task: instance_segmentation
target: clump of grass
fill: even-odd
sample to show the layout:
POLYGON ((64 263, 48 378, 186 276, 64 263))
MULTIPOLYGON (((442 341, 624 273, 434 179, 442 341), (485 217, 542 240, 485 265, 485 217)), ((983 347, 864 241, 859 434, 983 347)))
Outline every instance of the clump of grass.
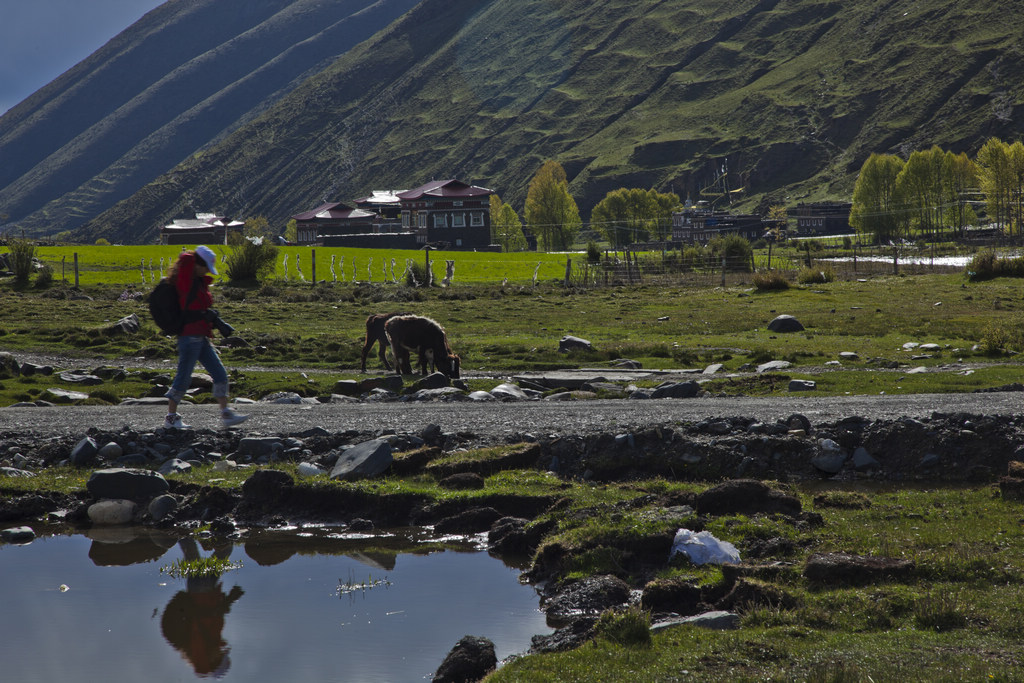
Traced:
POLYGON ((820 508, 824 507, 846 509, 868 509, 871 505, 870 498, 865 494, 860 492, 846 491, 827 491, 814 496, 813 501, 814 505, 820 508))
POLYGON ((988 280, 1000 277, 1012 277, 1019 278, 1024 277, 1024 258, 1020 257, 1012 258, 999 258, 992 249, 981 249, 972 259, 965 269, 968 280, 974 282, 988 280))
POLYGON ((595 626, 595 630, 598 636, 618 645, 629 646, 649 647, 652 643, 650 631, 650 614, 639 607, 633 606, 621 610, 613 609, 607 610, 601 614, 595 626))
POLYGON ((826 265, 824 268, 817 268, 805 267, 797 274, 797 281, 801 284, 822 284, 834 281, 835 277, 835 273, 831 267, 826 265))
POLYGON ((986 326, 979 343, 982 353, 988 356, 999 356, 1010 351, 1024 349, 1024 336, 1019 329, 1006 327, 993 321, 986 326))
POLYGON ((160 571, 169 575, 173 578, 217 578, 227 571, 240 568, 241 563, 233 563, 230 559, 214 556, 202 558, 192 559, 191 560, 180 558, 168 566, 162 567, 160 571))
POLYGON ((27 283, 33 270, 35 248, 33 244, 27 240, 15 239, 8 243, 9 254, 8 260, 16 282, 20 284, 27 283))
POLYGON ((919 599, 915 605, 914 614, 914 624, 921 629, 943 632, 963 628, 967 625, 967 619, 959 599, 955 594, 946 593, 934 593, 919 599))
POLYGON ((790 285, 788 280, 780 271, 762 271, 754 274, 752 278, 752 283, 758 291, 775 291, 788 289, 790 285))
POLYGON ((231 282, 257 281, 265 278, 274 272, 278 249, 268 241, 258 238, 247 238, 227 256, 224 266, 224 271, 231 282))

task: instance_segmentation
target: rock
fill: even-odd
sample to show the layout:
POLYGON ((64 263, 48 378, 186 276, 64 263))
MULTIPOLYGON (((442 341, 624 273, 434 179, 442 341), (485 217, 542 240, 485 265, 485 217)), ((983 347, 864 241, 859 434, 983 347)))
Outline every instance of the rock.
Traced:
POLYGON ((582 579, 567 586, 548 602, 544 609, 549 618, 566 619, 579 614, 598 615, 606 609, 628 603, 630 596, 630 588, 623 580, 611 575, 599 575, 582 579))
POLYGON ((7 543, 16 543, 20 544, 32 542, 36 536, 32 528, 25 526, 9 528, 0 530, 0 540, 7 543))
POLYGON ((277 437, 243 437, 239 442, 237 450, 237 454, 243 456, 248 456, 255 459, 265 456, 271 456, 275 453, 283 451, 284 447, 283 441, 277 437))
POLYGON ((313 464, 306 462, 301 462, 297 468, 297 473, 302 477, 306 478, 316 476, 323 473, 325 471, 313 464))
POLYGON ((488 673, 496 668, 497 662, 494 643, 486 638, 466 635, 462 638, 448 654, 434 675, 433 683, 469 683, 482 680, 488 673))
POLYGON ((136 314, 133 313, 124 317, 102 330, 109 335, 117 335, 122 334, 129 335, 137 333, 140 329, 140 322, 136 314))
POLYGON ((863 447, 859 447, 853 451, 852 463, 855 470, 862 471, 879 468, 881 464, 863 447))
POLYGON ((700 392, 700 385, 696 382, 691 380, 686 382, 678 383, 671 383, 666 385, 662 385, 656 388, 651 395, 651 398, 657 399, 664 398, 692 398, 697 396, 700 392))
POLYGON ((21 367, 15 357, 10 352, 0 352, 0 379, 18 377, 21 373, 21 367))
POLYGON ((242 485, 242 491, 243 499, 263 503, 273 502, 279 499, 294 486, 294 479, 287 473, 279 470, 265 469, 255 471, 242 485))
POLYGON ((69 383, 81 384, 84 386, 93 386, 103 384, 104 380, 96 375, 77 370, 64 372, 59 374, 60 380, 69 383))
POLYGON ((471 392, 468 396, 468 398, 473 401, 483 402, 492 401, 496 400, 496 397, 492 394, 488 392, 480 390, 471 392))
POLYGON ((709 365, 703 370, 701 374, 706 375, 710 375, 715 374, 721 370, 725 366, 721 363, 715 363, 709 365))
POLYGON ((811 424, 809 420, 806 416, 799 414, 792 414, 782 422, 789 431, 798 430, 802 430, 805 434, 809 434, 811 431, 811 424))
POLYGON ((97 454, 101 460, 110 461, 116 460, 123 455, 123 449, 117 442, 109 442, 100 448, 97 454))
POLYGON ((759 375, 768 372, 772 372, 786 369, 791 367, 791 362, 777 360, 764 363, 757 366, 756 371, 759 375))
POLYGON ((173 496, 168 494, 164 494, 156 497, 151 501, 147 508, 150 515, 154 521, 159 522, 165 519, 177 509, 177 499, 173 496))
POLYGON ((148 470, 121 468, 112 468, 94 471, 87 482, 86 487, 91 496, 97 500, 106 498, 115 499, 126 499, 136 501, 148 500, 169 490, 169 483, 159 474, 148 470))
POLYGON ((826 451, 812 458, 811 463, 815 468, 824 473, 832 475, 836 474, 841 470, 847 459, 846 455, 839 451, 826 451))
POLYGON ((159 469, 158 473, 165 476, 173 474, 178 474, 192 469, 192 464, 177 458, 172 458, 164 463, 159 469))
POLYGON ((435 372, 413 383, 413 389, 417 391, 422 390, 428 390, 445 388, 450 387, 452 383, 450 378, 442 372, 435 372))
POLYGON ((787 333, 803 331, 805 328, 796 318, 791 315, 782 314, 778 316, 767 325, 767 330, 778 333, 787 333))
POLYGON ((740 627, 740 618, 738 614, 724 611, 713 611, 694 616, 666 620, 653 625, 650 630, 655 631, 674 626, 689 625, 716 630, 734 630, 740 627))
POLYGON ((393 461, 391 446, 386 440, 378 439, 361 443, 346 450, 339 457, 330 475, 330 479, 348 480, 378 476, 387 470, 391 465, 393 461))
POLYGON ((302 403, 302 398, 298 393, 292 392, 274 392, 260 399, 260 402, 279 404, 295 404, 297 405, 302 403))
POLYGON ((840 352, 839 355, 840 359, 845 360, 855 360, 859 359, 859 355, 855 352, 840 352))
POLYGON ((71 452, 70 457, 70 463, 76 467, 83 467, 87 466, 96 460, 98 453, 98 447, 95 441, 89 437, 85 437, 78 442, 71 452))
POLYGON ((569 335, 567 335, 559 340, 559 353, 567 353, 576 350, 592 350, 592 345, 590 341, 569 335))
POLYGON ((390 392, 397 393, 401 391, 403 387, 403 381, 401 376, 392 374, 382 376, 363 379, 358 382, 361 393, 369 392, 378 389, 385 390, 390 392))
MULTIPOLYGON (((361 395, 364 391, 356 380, 342 379, 344 380, 338 380, 332 388, 332 393, 352 397, 361 395)), ((369 391, 370 389, 364 390, 369 391)))
MULTIPOLYGON (((48 399, 58 403, 66 403, 71 401, 88 399, 89 395, 86 393, 58 388, 49 388, 44 392, 44 396, 48 399)), ((166 398, 162 401, 166 404, 166 398)))
POLYGON ((488 532, 488 546, 493 553, 526 556, 534 552, 544 536, 553 526, 554 522, 538 524, 529 529, 530 519, 515 517, 504 517, 495 521, 488 532))
POLYGON ((493 388, 490 392, 493 397, 504 400, 528 400, 528 396, 518 385, 511 383, 503 383, 493 388))
POLYGON ((918 468, 923 469, 929 469, 937 466, 940 462, 940 456, 933 453, 929 453, 922 458, 918 464, 918 468))
POLYGON ((727 515, 731 514, 778 513, 789 515, 798 515, 801 511, 801 504, 798 498, 776 491, 760 481, 745 479, 739 479, 725 482, 699 494, 696 499, 696 509, 699 515, 727 515))
POLYGON ((133 520, 137 504, 130 500, 118 499, 109 499, 100 501, 89 506, 87 512, 89 518, 92 523, 98 525, 114 525, 127 524, 133 520))
POLYGON ((812 391, 816 389, 816 382, 812 380, 791 379, 788 385, 788 391, 793 392, 808 391, 812 391))
POLYGON ((435 532, 441 534, 474 534, 489 531, 493 524, 503 516, 492 507, 478 507, 460 513, 442 520, 435 525, 435 532))
POLYGON ((0 476, 16 478, 24 478, 37 476, 36 474, 30 471, 25 470, 12 467, 0 467, 0 476))
POLYGON ((807 560, 803 574, 807 580, 824 585, 833 586, 838 584, 853 585, 866 585, 888 580, 906 580, 911 578, 914 568, 914 562, 907 560, 884 557, 859 556, 845 553, 816 553, 807 560))

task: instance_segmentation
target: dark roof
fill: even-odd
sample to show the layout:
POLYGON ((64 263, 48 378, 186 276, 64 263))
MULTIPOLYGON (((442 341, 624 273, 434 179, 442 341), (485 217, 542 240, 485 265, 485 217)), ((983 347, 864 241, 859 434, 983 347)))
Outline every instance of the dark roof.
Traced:
POLYGON ((398 193, 399 199, 403 201, 415 200, 424 196, 454 198, 466 198, 493 195, 493 190, 476 186, 472 186, 455 179, 433 181, 411 190, 398 193))
POLYGON ((292 216, 292 218, 298 221, 307 221, 319 219, 347 219, 366 218, 374 216, 376 214, 359 209, 354 208, 342 203, 326 203, 312 210, 292 216))

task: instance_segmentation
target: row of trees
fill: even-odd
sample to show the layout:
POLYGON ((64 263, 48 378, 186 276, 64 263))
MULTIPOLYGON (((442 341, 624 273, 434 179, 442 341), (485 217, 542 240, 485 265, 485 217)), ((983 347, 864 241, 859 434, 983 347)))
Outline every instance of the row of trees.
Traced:
MULTIPOLYGON (((620 248, 631 243, 650 239, 665 240, 671 237, 671 215, 680 205, 678 195, 671 193, 660 193, 654 190, 620 188, 610 192, 594 208, 591 215, 591 226, 605 237, 613 248, 620 248)), ((564 251, 570 249, 583 226, 576 203, 569 192, 566 173, 558 162, 546 161, 529 183, 524 214, 528 229, 537 239, 539 246, 546 251, 564 251)), ((527 243, 518 213, 496 195, 491 196, 492 239, 506 251, 526 249, 527 243)))
POLYGON ((1024 146, 1020 141, 1010 144, 993 137, 986 142, 973 160, 964 153, 955 154, 935 146, 928 150, 913 152, 906 161, 896 155, 872 154, 861 168, 854 189, 850 223, 857 231, 883 243, 907 238, 914 234, 932 239, 944 230, 951 230, 955 236, 963 236, 966 227, 978 221, 976 207, 985 206, 989 220, 1001 230, 1011 235, 1024 236, 1024 146))

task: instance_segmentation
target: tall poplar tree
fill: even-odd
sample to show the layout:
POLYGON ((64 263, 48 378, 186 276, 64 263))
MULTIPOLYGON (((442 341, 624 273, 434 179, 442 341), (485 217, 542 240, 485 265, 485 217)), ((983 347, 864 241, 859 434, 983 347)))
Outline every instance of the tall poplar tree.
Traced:
POLYGON ((528 227, 537 235, 544 249, 548 251, 560 251, 569 249, 582 225, 577 205, 568 190, 568 183, 564 169, 557 161, 549 160, 543 164, 529 184, 525 208, 525 216, 528 227))
POLYGON ((872 153, 863 165, 855 183, 850 220, 851 225, 862 235, 870 235, 880 244, 899 240, 904 236, 907 224, 907 209, 901 194, 897 178, 905 163, 898 156, 872 153))

